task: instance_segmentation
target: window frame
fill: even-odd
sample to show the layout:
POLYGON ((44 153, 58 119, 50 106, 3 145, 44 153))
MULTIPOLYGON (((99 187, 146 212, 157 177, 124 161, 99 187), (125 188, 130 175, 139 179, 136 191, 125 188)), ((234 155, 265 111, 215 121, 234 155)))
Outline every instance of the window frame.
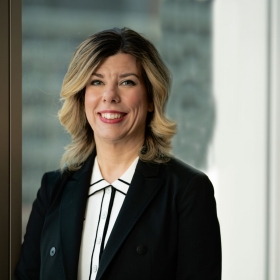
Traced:
POLYGON ((21 0, 2 0, 0 3, 0 55, 1 59, 0 68, 0 74, 1 78, 0 89, 1 94, 0 111, 1 136, 0 139, 0 179, 1 183, 0 194, 0 206, 1 220, 0 243, 1 252, 0 257, 0 274, 3 279, 13 279, 13 272, 19 256, 21 244, 21 223, 22 171, 22 99, 21 95, 22 79, 22 47, 22 35, 21 20, 22 16, 21 9, 21 0))
POLYGON ((268 44, 268 134, 267 132, 268 141, 267 152, 268 156, 267 169, 268 174, 267 181, 267 253, 266 261, 267 265, 266 277, 270 280, 276 280, 280 279, 280 271, 279 267, 280 255, 280 245, 279 241, 280 225, 279 217, 280 219, 280 192, 279 188, 280 184, 280 176, 279 172, 280 168, 280 148, 279 144, 280 136, 280 78, 280 0, 270 0, 268 7, 268 36, 267 40, 268 44))

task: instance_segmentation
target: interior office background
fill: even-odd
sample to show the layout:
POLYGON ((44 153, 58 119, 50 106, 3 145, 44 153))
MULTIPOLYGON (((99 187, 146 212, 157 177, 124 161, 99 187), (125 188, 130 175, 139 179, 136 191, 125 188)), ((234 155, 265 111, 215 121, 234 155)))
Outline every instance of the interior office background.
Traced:
POLYGON ((280 49, 280 5, 278 0, 215 1, 207 0, 193 0, 177 1, 173 0, 133 1, 129 0, 115 1, 111 0, 97 1, 70 1, 22 0, 22 231, 23 236, 31 207, 44 172, 59 168, 59 162, 65 146, 71 139, 59 124, 57 113, 61 105, 59 98, 60 87, 72 55, 78 44, 91 34, 112 27, 129 27, 141 33, 155 44, 172 73, 173 81, 167 114, 178 122, 178 133, 173 142, 173 154, 208 174, 214 185, 222 236, 223 258, 223 279, 258 280, 280 280, 279 208, 280 166, 280 91, 279 81, 280 49))

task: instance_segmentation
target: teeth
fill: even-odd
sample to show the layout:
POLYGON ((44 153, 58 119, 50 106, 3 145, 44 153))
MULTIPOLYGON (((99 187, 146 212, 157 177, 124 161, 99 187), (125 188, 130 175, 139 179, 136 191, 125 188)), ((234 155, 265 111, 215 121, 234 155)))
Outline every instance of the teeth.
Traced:
POLYGON ((117 113, 103 113, 100 115, 104 118, 109 119, 115 119, 120 118, 124 115, 117 113))

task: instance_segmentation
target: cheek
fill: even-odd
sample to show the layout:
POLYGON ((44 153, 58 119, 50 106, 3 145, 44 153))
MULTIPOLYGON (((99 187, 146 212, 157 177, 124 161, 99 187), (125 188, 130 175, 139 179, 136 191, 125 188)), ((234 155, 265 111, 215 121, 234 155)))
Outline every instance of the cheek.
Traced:
POLYGON ((86 91, 85 95, 85 99, 84 103, 85 105, 85 109, 86 111, 91 109, 95 106, 96 102, 96 96, 92 93, 90 93, 86 91))
POLYGON ((137 92, 136 94, 131 95, 128 101, 130 106, 131 107, 140 110, 147 111, 148 103, 147 97, 145 93, 141 92, 137 92))
POLYGON ((89 94, 85 94, 84 105, 86 117, 89 123, 92 123, 94 112, 95 108, 96 100, 93 95, 89 94))

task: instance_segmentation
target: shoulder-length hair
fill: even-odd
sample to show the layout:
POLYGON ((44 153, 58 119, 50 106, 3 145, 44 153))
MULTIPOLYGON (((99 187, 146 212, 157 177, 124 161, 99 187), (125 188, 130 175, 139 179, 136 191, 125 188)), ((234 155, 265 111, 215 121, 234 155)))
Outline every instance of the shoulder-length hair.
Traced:
POLYGON ((72 142, 64 149, 66 150, 61 160, 61 169, 76 170, 80 168, 83 163, 93 151, 95 146, 94 133, 89 124, 86 118, 84 102, 85 87, 93 72, 104 59, 118 53, 125 53, 133 55, 141 65, 144 80, 149 100, 153 102, 154 106, 154 111, 148 114, 147 119, 144 144, 142 148, 139 152, 139 158, 144 161, 150 161, 160 163, 166 162, 170 159, 171 139, 176 131, 176 124, 165 116, 165 109, 169 94, 171 79, 169 71, 163 62, 158 52, 152 43, 134 31, 127 28, 119 29, 116 28, 103 31, 91 36, 81 43, 75 52, 71 61, 67 72, 63 81, 61 92, 62 107, 58 114, 61 123, 72 137, 72 142))

